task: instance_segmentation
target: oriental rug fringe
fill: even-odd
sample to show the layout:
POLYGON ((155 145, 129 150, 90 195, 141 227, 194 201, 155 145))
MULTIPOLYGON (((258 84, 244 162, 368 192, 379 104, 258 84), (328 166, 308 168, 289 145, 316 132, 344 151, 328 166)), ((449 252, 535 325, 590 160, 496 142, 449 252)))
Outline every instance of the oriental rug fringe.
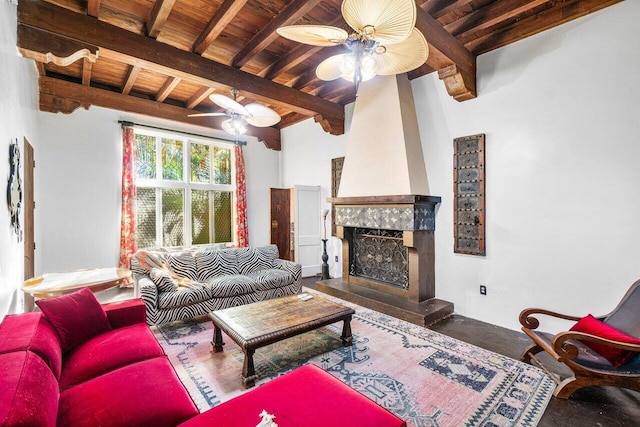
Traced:
MULTIPOLYGON (((314 363, 408 422, 408 426, 533 426, 537 425, 553 393, 556 384, 540 369, 381 313, 338 299, 323 295, 355 309, 356 313, 351 323, 354 339, 353 347, 343 347, 340 338, 341 322, 258 349, 253 357, 258 377, 257 386, 304 364, 314 363)), ((210 321, 200 321, 183 321, 162 325, 153 329, 156 336, 200 411, 206 410, 245 392, 241 380, 244 355, 240 348, 224 334, 225 350, 216 354, 212 348, 213 327, 210 321)))

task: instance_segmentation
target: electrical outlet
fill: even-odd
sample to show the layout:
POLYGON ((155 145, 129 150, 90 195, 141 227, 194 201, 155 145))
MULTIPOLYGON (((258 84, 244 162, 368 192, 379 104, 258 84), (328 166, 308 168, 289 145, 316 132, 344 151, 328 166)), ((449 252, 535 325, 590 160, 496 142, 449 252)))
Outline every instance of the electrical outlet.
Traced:
POLYGON ((335 258, 335 262, 339 262, 339 258, 336 254, 335 258))
POLYGON ((487 290, 485 285, 480 285, 480 294, 483 295, 487 295, 487 290))

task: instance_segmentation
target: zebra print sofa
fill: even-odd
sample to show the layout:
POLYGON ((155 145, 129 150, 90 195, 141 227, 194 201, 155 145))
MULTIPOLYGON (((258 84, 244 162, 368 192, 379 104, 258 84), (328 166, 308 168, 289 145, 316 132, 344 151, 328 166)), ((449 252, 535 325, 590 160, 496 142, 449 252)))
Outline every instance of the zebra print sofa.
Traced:
POLYGON ((301 289, 301 265, 290 261, 279 259, 277 245, 269 245, 264 247, 248 248, 187 250, 178 252, 170 252, 163 250, 146 251, 140 250, 131 258, 131 269, 134 274, 136 294, 145 302, 147 323, 151 325, 192 318, 220 309, 299 293, 301 289))

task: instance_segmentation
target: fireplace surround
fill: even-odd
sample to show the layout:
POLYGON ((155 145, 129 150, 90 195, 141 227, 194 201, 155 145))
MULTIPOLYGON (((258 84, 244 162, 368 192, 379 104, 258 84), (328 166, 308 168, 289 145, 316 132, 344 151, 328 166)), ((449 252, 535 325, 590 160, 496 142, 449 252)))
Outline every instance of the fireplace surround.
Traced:
POLYGON ((416 195, 394 196, 343 197, 329 198, 329 202, 335 205, 336 236, 342 239, 342 265, 343 279, 349 283, 369 288, 418 303, 435 297, 433 234, 435 227, 435 209, 441 197, 416 195))
POLYGON ((316 283, 316 289, 421 325, 427 325, 449 315, 453 310, 453 304, 435 298, 434 249, 435 209, 441 198, 436 196, 410 195, 392 196, 338 197, 327 199, 335 208, 336 237, 342 239, 342 278, 325 280, 316 283))

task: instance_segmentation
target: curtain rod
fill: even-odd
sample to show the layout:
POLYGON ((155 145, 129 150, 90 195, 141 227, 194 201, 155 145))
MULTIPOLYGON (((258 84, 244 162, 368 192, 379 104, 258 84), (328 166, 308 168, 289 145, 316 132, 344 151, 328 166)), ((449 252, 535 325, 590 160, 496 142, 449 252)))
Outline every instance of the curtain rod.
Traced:
POLYGON ((171 129, 153 126, 151 125, 141 124, 129 121, 120 120, 117 122, 123 126, 121 127, 134 127, 134 126, 164 131, 186 135, 209 139, 220 140, 225 141, 241 146, 246 145, 246 141, 238 140, 233 140, 226 138, 220 137, 216 137, 193 133, 184 131, 179 131, 171 129))

